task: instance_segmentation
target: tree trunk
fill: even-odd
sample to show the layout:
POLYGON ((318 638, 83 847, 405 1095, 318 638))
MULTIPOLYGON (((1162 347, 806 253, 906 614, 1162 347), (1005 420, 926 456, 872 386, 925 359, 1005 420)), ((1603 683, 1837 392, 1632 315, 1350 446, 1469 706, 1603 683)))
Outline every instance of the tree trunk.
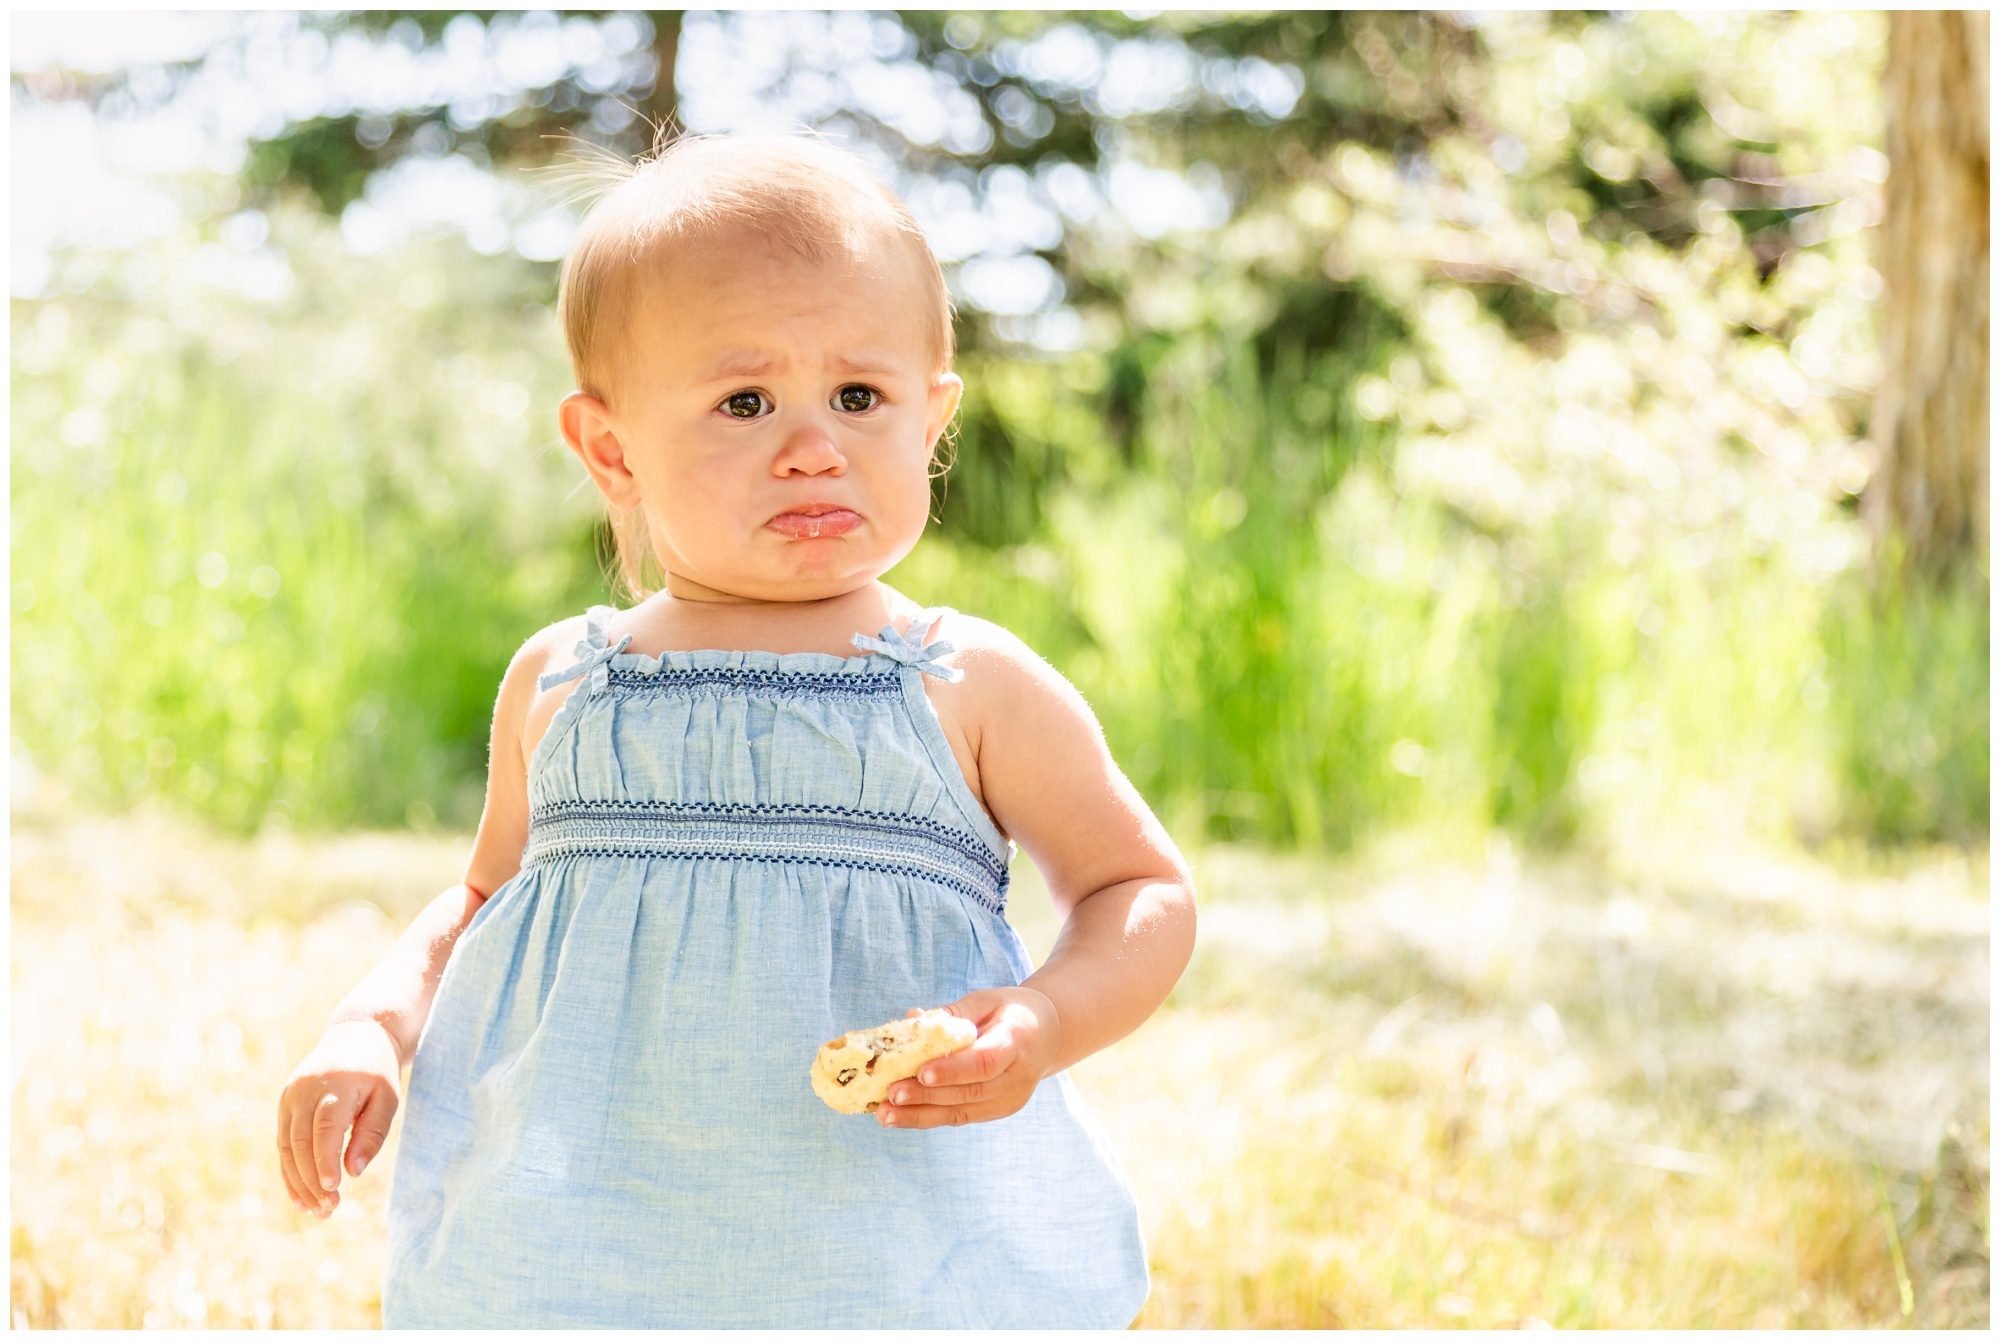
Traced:
POLYGON ((645 113, 656 128, 656 134, 661 144, 679 136, 686 129, 677 122, 676 74, 678 47, 682 31, 683 11, 652 11, 648 16, 654 27, 652 50, 656 67, 651 93, 646 100, 645 113))
POLYGON ((1971 566, 1988 573, 1989 188, 1988 55, 1989 13, 1974 11, 1891 11, 1883 82, 1888 173, 1877 263, 1883 277, 1882 372, 1869 427, 1881 465, 1865 491, 1861 506, 1874 541, 1878 569, 1943 577, 1971 566))

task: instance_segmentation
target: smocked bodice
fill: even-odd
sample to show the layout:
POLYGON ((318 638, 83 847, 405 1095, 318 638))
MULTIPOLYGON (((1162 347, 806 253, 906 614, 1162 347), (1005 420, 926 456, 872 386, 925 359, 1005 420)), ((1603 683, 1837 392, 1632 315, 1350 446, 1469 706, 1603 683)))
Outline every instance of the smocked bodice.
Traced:
POLYGON ((524 865, 582 853, 730 854, 758 860, 823 862, 902 871, 945 885, 997 912, 1003 909, 1011 847, 969 789, 921 682, 925 673, 956 681, 964 671, 938 662, 953 646, 924 640, 948 608, 920 612, 907 635, 888 625, 878 637, 853 636, 865 656, 710 650, 626 654, 631 635, 607 646, 608 606, 592 607, 574 665, 540 678, 542 688, 587 675, 551 721, 529 764, 530 831, 524 865))

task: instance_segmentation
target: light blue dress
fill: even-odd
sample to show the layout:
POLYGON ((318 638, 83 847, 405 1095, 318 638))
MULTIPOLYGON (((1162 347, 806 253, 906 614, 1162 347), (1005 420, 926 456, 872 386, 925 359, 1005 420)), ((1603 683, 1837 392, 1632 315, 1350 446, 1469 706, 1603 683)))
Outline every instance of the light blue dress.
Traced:
POLYGON ((965 783, 921 679, 964 675, 936 661, 951 645, 925 642, 948 606, 854 643, 869 655, 699 650, 637 656, 605 643, 610 607, 595 606, 573 667, 541 678, 542 687, 587 675, 557 711, 528 766, 531 824, 522 868, 477 910, 449 958, 412 1063, 388 1209, 384 1327, 1127 1328, 1147 1297, 1150 1277, 1134 1200, 1121 1163, 1065 1072, 1045 1079, 1022 1111, 995 1121, 911 1131, 832 1111, 810 1089, 809 1064, 823 1041, 985 988, 1020 984, 1032 967, 1004 912, 1011 850, 965 783))

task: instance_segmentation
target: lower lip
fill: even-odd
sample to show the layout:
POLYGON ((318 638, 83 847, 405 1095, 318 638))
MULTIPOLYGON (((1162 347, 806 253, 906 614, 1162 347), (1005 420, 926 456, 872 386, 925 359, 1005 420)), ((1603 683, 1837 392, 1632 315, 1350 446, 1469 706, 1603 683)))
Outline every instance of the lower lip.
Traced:
POLYGON ((839 536, 851 532, 863 522, 859 514, 846 510, 834 510, 815 516, 792 513, 781 514, 767 523, 768 528, 794 538, 818 538, 839 536))

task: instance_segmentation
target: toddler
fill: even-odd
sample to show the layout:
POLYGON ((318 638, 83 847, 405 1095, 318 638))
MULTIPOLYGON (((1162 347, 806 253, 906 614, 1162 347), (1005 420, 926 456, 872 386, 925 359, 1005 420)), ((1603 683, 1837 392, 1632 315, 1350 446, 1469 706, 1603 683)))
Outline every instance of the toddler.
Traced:
POLYGON ((620 174, 589 212, 562 270, 558 307, 579 388, 560 404, 560 430, 610 508, 632 608, 598 606, 529 637, 506 670, 493 719, 488 796, 464 882, 439 896, 339 1008, 280 1096, 279 1165, 296 1204, 323 1218, 386 1140, 408 1063, 407 1111, 389 1197, 385 1327, 1119 1327, 1132 1323, 1150 1286, 1135 1204, 1121 1165, 1064 1070, 1136 1029, 1162 1002, 1193 952, 1195 895, 1183 856, 1108 753, 1090 707, 1063 677, 1007 630, 944 606, 921 608, 882 581, 926 527, 934 451, 959 402, 948 298, 937 263, 903 204, 852 155, 810 136, 684 137, 620 174), (939 1006, 974 1023, 976 1041, 893 1086, 872 1115, 834 1113, 808 1082, 815 1051, 829 1039, 939 1006), (1052 953, 1034 972, 1004 912, 1014 843, 1031 855, 1065 920, 1052 953))

